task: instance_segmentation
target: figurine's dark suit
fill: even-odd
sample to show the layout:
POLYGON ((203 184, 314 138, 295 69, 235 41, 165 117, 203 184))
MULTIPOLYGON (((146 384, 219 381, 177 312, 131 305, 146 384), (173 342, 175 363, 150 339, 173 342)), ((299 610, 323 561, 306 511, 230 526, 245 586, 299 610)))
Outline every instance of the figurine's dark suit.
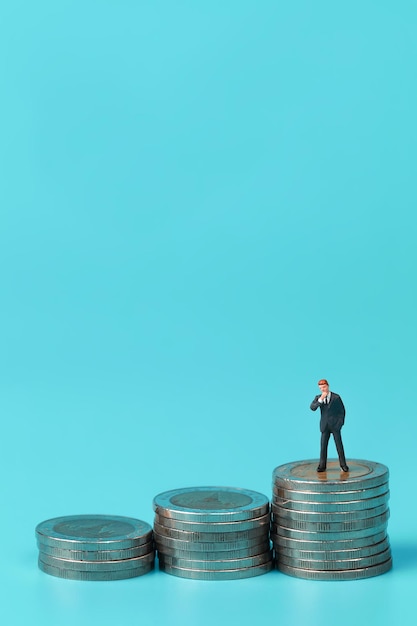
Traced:
POLYGON ((319 402, 320 395, 316 395, 310 406, 311 410, 315 411, 320 406, 321 416, 320 423, 321 439, 320 458, 319 467, 325 468, 327 461, 327 451, 330 434, 333 434, 334 439, 339 458, 340 466, 345 468, 346 462, 343 445, 340 432, 345 420, 345 408, 341 398, 338 394, 331 392, 329 403, 319 402))

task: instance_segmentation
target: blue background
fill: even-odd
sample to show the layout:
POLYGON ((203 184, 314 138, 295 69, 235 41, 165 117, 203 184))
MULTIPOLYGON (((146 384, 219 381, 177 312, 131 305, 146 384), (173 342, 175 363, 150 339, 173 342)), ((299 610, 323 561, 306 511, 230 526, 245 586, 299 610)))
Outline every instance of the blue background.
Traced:
POLYGON ((8 625, 39 624, 251 624, 263 619, 292 625, 332 623, 364 625, 411 624, 417 578, 416 504, 415 499, 416 264, 417 8, 411 0, 312 1, 72 0, 13 0, 0 6, 1 110, 0 260, 1 284, 0 408, 2 421, 1 612, 8 625), (152 498, 162 490, 197 485, 232 485, 271 494, 271 470, 282 463, 317 457, 319 444, 318 416, 308 408, 323 375, 346 402, 347 418, 343 433, 347 457, 383 462, 390 468, 392 573, 364 581, 330 583, 298 580, 276 572, 255 579, 218 583, 187 581, 156 572, 142 578, 114 583, 80 583, 48 577, 37 569, 36 523, 54 516, 92 512, 134 516, 153 523, 152 498))

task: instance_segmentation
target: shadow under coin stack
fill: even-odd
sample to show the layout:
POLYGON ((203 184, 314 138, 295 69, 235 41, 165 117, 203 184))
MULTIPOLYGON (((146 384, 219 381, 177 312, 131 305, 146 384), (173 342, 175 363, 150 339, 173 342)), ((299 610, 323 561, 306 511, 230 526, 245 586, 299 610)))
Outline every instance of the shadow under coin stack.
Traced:
POLYGON ((197 487, 174 490, 162 493, 154 497, 153 506, 155 511, 154 538, 158 553, 160 569, 170 574, 185 578, 204 580, 224 580, 248 578, 269 572, 273 566, 272 554, 269 537, 270 518, 268 498, 264 495, 253 491, 226 487, 197 487))
POLYGON ((126 517, 99 515, 80 515, 55 518, 40 523, 36 528, 36 534, 39 551, 39 568, 47 574, 68 579, 98 581, 116 580, 136 577, 145 574, 153 569, 155 556, 151 526, 143 521, 126 517))
POLYGON ((317 461, 300 461, 278 466, 273 473, 272 526, 271 538, 275 549, 276 567, 284 573, 301 578, 319 580, 345 580, 366 578, 385 573, 392 567, 391 553, 387 533, 389 489, 388 481, 389 475, 388 468, 382 464, 354 459, 349 464, 349 473, 342 473, 337 462, 333 461, 328 464, 326 472, 316 473, 317 461))

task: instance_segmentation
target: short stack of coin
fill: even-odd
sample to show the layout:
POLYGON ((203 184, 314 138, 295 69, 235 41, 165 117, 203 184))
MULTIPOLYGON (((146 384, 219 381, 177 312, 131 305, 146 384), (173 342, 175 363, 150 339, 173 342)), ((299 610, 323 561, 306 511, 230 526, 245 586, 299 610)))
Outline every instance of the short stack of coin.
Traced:
POLYGON ((284 573, 301 578, 319 580, 344 580, 366 578, 385 573, 393 566, 387 532, 389 489, 389 472, 386 466, 374 462, 354 460, 349 462, 349 473, 342 472, 337 461, 330 461, 325 472, 317 473, 317 461, 300 461, 278 466, 273 473, 272 526, 271 537, 274 547, 277 568, 284 573))
POLYGON ((40 523, 36 528, 36 534, 39 551, 38 565, 42 571, 51 575, 68 579, 97 581, 125 579, 140 576, 152 570, 154 566, 155 554, 152 529, 150 525, 143 521, 127 517, 103 515, 79 515, 55 518, 40 523))
POLYGON ((270 517, 268 498, 262 494, 248 490, 226 487, 195 487, 173 490, 159 494, 154 498, 153 505, 155 513, 154 532, 155 543, 158 551, 159 565, 163 571, 180 577, 201 580, 225 580, 246 578, 263 574, 273 569, 273 557, 269 539, 270 517))

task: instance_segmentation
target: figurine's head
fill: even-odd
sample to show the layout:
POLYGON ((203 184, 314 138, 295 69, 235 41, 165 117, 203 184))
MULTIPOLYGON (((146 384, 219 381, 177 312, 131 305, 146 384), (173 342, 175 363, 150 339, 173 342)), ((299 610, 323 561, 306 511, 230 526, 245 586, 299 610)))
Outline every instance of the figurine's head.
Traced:
POLYGON ((318 382, 318 384, 319 388, 322 393, 328 393, 329 391, 329 384, 327 380, 325 379, 320 379, 318 382))

